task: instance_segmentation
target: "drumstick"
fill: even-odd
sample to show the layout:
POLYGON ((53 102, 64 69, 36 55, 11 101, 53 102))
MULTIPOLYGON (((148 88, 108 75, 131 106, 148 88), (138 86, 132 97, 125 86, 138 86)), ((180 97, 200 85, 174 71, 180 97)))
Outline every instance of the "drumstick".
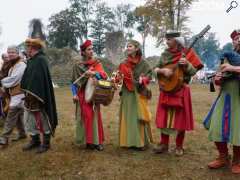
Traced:
MULTIPOLYGON (((89 70, 93 69, 90 67, 89 69, 85 71, 82 75, 73 82, 73 84, 75 84, 85 76, 88 72, 88 70, 89 70)), ((96 63, 95 62, 95 64, 96 64, 96 63)))
POLYGON ((83 78, 87 73, 87 71, 85 72, 78 78, 72 83, 75 84, 83 78))

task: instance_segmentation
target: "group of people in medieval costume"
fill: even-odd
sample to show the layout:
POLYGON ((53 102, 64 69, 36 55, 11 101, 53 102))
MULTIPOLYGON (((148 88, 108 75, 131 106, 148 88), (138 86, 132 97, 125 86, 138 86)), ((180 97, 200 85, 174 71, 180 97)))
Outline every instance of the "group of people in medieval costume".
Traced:
POLYGON ((1 117, 5 119, 2 133, 0 139, 0 145, 3 147, 8 147, 10 138, 12 141, 12 142, 21 140, 27 138, 27 134, 31 136, 31 141, 23 147, 23 151, 27 151, 36 149, 36 153, 42 153, 47 151, 50 147, 50 139, 53 134, 54 136, 55 129, 58 123, 56 109, 55 98, 50 73, 48 67, 48 59, 43 51, 45 44, 40 38, 28 38, 25 42, 27 58, 23 59, 17 46, 9 46, 7 49, 7 54, 2 55, 7 57, 3 62, 0 73, 1 87, 1 117), (17 128, 18 132, 15 138, 11 139, 10 137, 15 127, 17 128))
MULTIPOLYGON (((181 157, 184 153, 183 145, 186 131, 194 130, 194 121, 192 108, 191 95, 189 84, 192 76, 203 67, 201 60, 196 54, 193 49, 187 50, 184 39, 179 32, 170 32, 166 34, 166 41, 167 47, 161 56, 156 66, 152 69, 142 56, 141 47, 140 43, 134 40, 129 40, 126 47, 126 52, 127 56, 117 68, 119 75, 115 77, 114 83, 123 82, 119 94, 120 98, 119 117, 119 146, 123 148, 129 148, 137 150, 144 150, 148 148, 149 144, 153 142, 152 132, 150 124, 152 117, 148 104, 151 97, 151 92, 148 86, 152 77, 156 77, 163 76, 168 78, 172 76, 173 71, 165 66, 171 64, 176 64, 183 69, 184 77, 184 83, 176 92, 166 92, 160 89, 160 93, 156 113, 156 126, 160 131, 160 136, 158 145, 153 148, 153 152, 157 154, 167 153, 169 149, 169 139, 172 134, 176 136, 175 154, 181 157)), ((227 60, 220 65, 219 71, 214 78, 217 85, 221 86, 219 94, 204 122, 204 126, 209 130, 209 139, 215 143, 219 152, 219 157, 208 165, 209 168, 216 169, 228 165, 230 161, 228 152, 227 143, 233 144, 233 157, 231 169, 233 173, 240 173, 240 131, 238 131, 239 116, 237 108, 240 102, 239 97, 239 90, 240 56, 240 31, 234 31, 231 35, 233 42, 234 52, 226 52, 219 58, 227 60), (225 78, 224 74, 235 74, 230 78, 225 78)), ((84 93, 88 78, 107 79, 107 75, 102 66, 101 61, 93 56, 93 46, 92 41, 88 40, 80 46, 81 56, 76 57, 72 75, 72 87, 73 99, 76 105, 76 142, 79 144, 85 144, 87 149, 102 151, 104 138, 103 127, 101 113, 99 104, 89 103, 85 102, 84 93), (79 81, 75 82, 84 72, 85 76, 79 81)))
MULTIPOLYGON (((114 83, 121 83, 119 115, 119 146, 123 148, 129 148, 137 150, 146 150, 153 141, 151 125, 152 116, 148 104, 152 96, 149 85, 153 76, 157 78, 162 76, 168 78, 173 75, 173 70, 166 66, 174 63, 183 70, 184 77, 182 86, 174 92, 165 92, 161 88, 156 111, 156 127, 161 130, 158 145, 153 148, 153 152, 157 154, 167 153, 169 149, 169 143, 170 135, 176 135, 175 155, 181 156, 185 153, 183 147, 186 131, 194 130, 194 122, 191 98, 191 91, 189 85, 191 78, 203 65, 200 59, 192 49, 187 49, 183 38, 180 33, 175 31, 166 33, 166 42, 167 46, 156 66, 152 69, 142 55, 140 42, 133 40, 128 40, 126 48, 126 57, 118 67, 117 74, 114 78, 114 83)), ((44 42, 38 38, 30 38, 25 41, 27 60, 23 61, 16 46, 8 46, 6 57, 2 65, 0 76, 1 84, 1 98, 7 96, 9 100, 7 112, 1 111, 1 115, 6 117, 0 141, 0 145, 7 146, 12 132, 16 126, 18 132, 17 137, 12 141, 17 141, 26 138, 28 133, 31 138, 30 142, 22 148, 26 151, 36 149, 38 153, 46 152, 50 147, 50 140, 54 133, 58 123, 54 93, 50 74, 47 63, 48 59, 44 52, 44 42)), ((233 173, 240 173, 240 133, 239 128, 240 118, 238 108, 240 104, 239 94, 240 88, 239 84, 240 62, 240 31, 235 30, 231 35, 234 51, 222 53, 219 72, 214 76, 215 84, 220 86, 220 91, 216 100, 213 104, 204 122, 204 127, 209 130, 209 140, 214 142, 219 153, 218 158, 208 164, 208 168, 215 169, 230 165, 230 157, 228 151, 228 143, 233 144, 233 155, 231 169, 233 173)), ((87 149, 100 151, 104 150, 104 136, 103 123, 100 104, 86 101, 85 94, 86 85, 90 77, 96 80, 105 80, 109 78, 103 67, 100 59, 94 57, 93 45, 90 40, 86 40, 80 47, 80 54, 73 59, 74 63, 72 73, 71 88, 75 105, 76 129, 76 143, 85 145, 87 149)), ((3 105, 4 99, 1 99, 1 105, 3 105)))

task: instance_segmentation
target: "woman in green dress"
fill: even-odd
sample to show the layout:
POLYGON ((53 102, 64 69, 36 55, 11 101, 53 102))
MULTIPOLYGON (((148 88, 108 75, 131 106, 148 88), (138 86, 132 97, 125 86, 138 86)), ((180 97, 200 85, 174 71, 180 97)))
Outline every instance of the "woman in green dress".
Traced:
POLYGON ((134 40, 130 40, 127 45, 127 57, 125 61, 119 65, 118 69, 123 78, 123 83, 120 95, 121 104, 120 105, 120 118, 119 133, 120 147, 135 148, 140 150, 144 150, 147 146, 152 137, 151 133, 150 122, 151 116, 150 112, 148 108, 148 100, 150 99, 151 93, 147 88, 151 78, 152 72, 150 67, 147 63, 142 57, 142 53, 140 47, 140 43, 134 40))

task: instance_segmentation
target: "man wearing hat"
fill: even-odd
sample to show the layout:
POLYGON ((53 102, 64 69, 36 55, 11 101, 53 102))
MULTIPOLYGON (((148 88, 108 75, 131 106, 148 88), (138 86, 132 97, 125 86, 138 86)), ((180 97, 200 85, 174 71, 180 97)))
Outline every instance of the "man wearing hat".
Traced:
POLYGON ((20 82, 23 76, 24 71, 26 67, 25 63, 21 61, 19 54, 18 48, 15 46, 9 46, 7 50, 10 65, 11 65, 7 76, 1 79, 1 84, 3 89, 0 91, 8 91, 8 92, 10 96, 10 103, 8 109, 7 117, 4 124, 4 127, 2 135, 0 139, 0 145, 8 145, 9 138, 14 128, 17 127, 18 133, 17 138, 13 140, 19 140, 27 137, 26 136, 25 131, 23 123, 23 102, 24 94, 21 90, 20 86, 20 82))
POLYGON ((31 141, 23 147, 23 151, 31 150, 37 148, 37 153, 42 153, 47 151, 50 147, 50 143, 51 135, 53 136, 58 122, 56 108, 54 92, 51 78, 47 62, 48 62, 48 58, 43 51, 45 44, 41 39, 37 38, 30 38, 25 41, 26 49, 27 54, 29 58, 27 61, 27 67, 24 73, 21 83, 21 87, 25 94, 25 104, 24 102, 25 110, 24 115, 25 125, 27 130, 31 137, 31 141))
POLYGON ((240 103, 239 93, 240 89, 239 79, 240 67, 240 30, 234 30, 230 36, 232 40, 234 51, 232 52, 225 52, 222 54, 220 59, 224 59, 224 64, 220 65, 220 70, 215 77, 215 83, 221 87, 221 90, 219 95, 213 104, 204 122, 205 128, 209 130, 209 140, 214 142, 219 154, 217 158, 213 161, 208 164, 208 167, 212 169, 216 169, 229 166, 230 164, 230 157, 228 151, 228 142, 232 145, 233 149, 233 153, 232 164, 231 169, 232 173, 239 174, 240 172, 240 129, 239 131, 240 123, 240 115, 239 111, 240 103))
POLYGON ((85 87, 89 77, 100 79, 106 79, 107 75, 104 70, 100 61, 93 57, 93 46, 91 40, 87 40, 80 46, 82 58, 78 56, 74 58, 75 63, 73 67, 72 74, 72 85, 73 101, 75 102, 76 106, 76 141, 78 145, 86 144, 87 149, 102 151, 103 149, 104 134, 103 130, 102 119, 100 109, 100 105, 95 104, 91 103, 87 103, 85 100, 85 87))
POLYGON ((158 104, 156 118, 156 125, 161 131, 161 138, 160 143, 154 150, 155 153, 164 153, 168 151, 169 143, 169 135, 176 133, 176 142, 175 155, 180 156, 184 154, 183 145, 185 135, 185 131, 193 130, 194 126, 191 99, 190 89, 188 85, 187 85, 191 77, 196 73, 198 69, 202 68, 203 66, 200 59, 192 49, 188 52, 185 46, 184 38, 180 36, 180 32, 172 31, 167 33, 166 34, 166 41, 168 48, 163 52, 157 65, 154 70, 158 77, 163 76, 169 78, 173 75, 174 71, 170 68, 166 68, 165 66, 171 64, 176 64, 176 67, 182 68, 184 75, 184 83, 181 88, 173 92, 166 92, 162 90, 161 91, 158 104), (183 54, 187 52, 186 57, 183 54))

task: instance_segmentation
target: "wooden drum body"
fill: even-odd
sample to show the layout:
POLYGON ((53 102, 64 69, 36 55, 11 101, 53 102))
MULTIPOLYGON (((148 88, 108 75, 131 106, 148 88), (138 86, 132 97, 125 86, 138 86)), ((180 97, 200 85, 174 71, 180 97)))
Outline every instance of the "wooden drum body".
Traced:
POLYGON ((86 102, 90 103, 91 102, 97 104, 102 104, 105 106, 109 105, 112 101, 114 96, 114 87, 112 83, 112 82, 105 80, 98 80, 91 78, 89 78, 85 89, 85 98, 86 102))

